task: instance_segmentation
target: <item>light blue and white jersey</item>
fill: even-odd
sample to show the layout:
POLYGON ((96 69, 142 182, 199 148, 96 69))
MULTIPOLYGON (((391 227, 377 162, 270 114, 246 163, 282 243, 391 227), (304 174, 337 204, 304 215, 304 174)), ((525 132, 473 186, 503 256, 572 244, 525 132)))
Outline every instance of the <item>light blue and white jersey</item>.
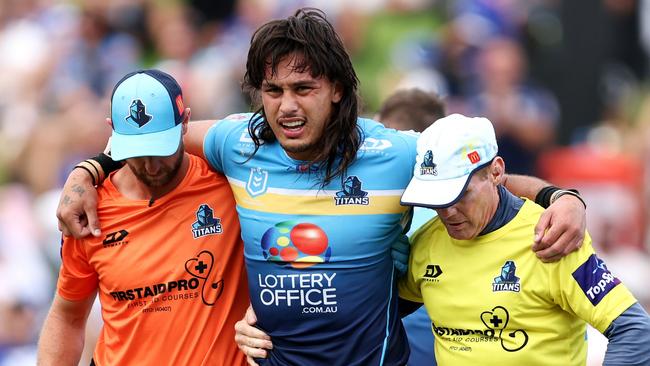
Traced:
POLYGON ((408 358, 408 344, 396 309, 397 299, 390 249, 392 243, 403 230, 408 208, 400 205, 400 198, 412 175, 415 158, 416 135, 385 128, 373 120, 359 119, 358 124, 364 135, 364 142, 354 162, 343 177, 336 178, 325 187, 321 187, 322 173, 318 168, 290 158, 277 142, 263 144, 257 153, 251 157, 254 147, 246 125, 253 114, 239 114, 230 116, 214 125, 207 134, 204 145, 205 156, 213 167, 227 176, 235 196, 242 229, 251 300, 260 328, 271 336, 274 346, 267 360, 259 360, 266 365, 404 365, 408 358))

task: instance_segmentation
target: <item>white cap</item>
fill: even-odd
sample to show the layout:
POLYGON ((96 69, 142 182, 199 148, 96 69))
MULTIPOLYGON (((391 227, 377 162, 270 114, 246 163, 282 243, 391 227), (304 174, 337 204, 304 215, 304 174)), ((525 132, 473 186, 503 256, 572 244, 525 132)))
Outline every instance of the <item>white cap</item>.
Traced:
POLYGON ((417 142, 417 156, 413 176, 401 199, 401 205, 407 205, 440 208, 451 206, 461 199, 473 173, 490 163, 496 157, 498 149, 494 129, 491 122, 487 118, 475 117, 467 117, 460 114, 453 114, 436 121, 421 134, 417 142))

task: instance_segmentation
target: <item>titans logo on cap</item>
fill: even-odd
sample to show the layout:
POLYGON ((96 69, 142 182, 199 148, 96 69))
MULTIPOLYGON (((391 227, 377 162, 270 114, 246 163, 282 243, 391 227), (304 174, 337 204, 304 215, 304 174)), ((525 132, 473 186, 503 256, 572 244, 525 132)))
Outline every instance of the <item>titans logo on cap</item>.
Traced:
POLYGON ((151 115, 146 114, 146 107, 144 103, 139 99, 132 100, 129 110, 129 115, 125 119, 130 122, 136 124, 140 127, 142 127, 146 124, 152 119, 151 115))
POLYGON ((421 163, 420 170, 420 174, 423 175, 437 175, 436 165, 433 161, 433 154, 431 150, 427 150, 423 158, 423 162, 421 163))

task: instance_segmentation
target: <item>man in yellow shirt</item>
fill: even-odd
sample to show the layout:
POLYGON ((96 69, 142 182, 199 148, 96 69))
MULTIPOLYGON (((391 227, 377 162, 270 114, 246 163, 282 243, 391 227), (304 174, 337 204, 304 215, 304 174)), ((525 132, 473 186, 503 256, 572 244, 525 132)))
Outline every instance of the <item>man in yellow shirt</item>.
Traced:
POLYGON ((650 365, 650 319, 632 295, 596 255, 587 234, 580 249, 554 263, 543 263, 530 251, 533 229, 543 209, 531 201, 516 197, 498 183, 505 171, 505 162, 497 154, 497 144, 492 124, 486 118, 471 118, 455 114, 439 120, 423 132, 417 143, 417 158, 413 177, 402 197, 402 204, 436 209, 438 215, 413 234, 408 273, 399 284, 400 312, 406 308, 416 309, 423 302, 432 321, 436 358, 439 365, 584 365, 586 361, 586 323, 590 324, 608 337, 610 342, 605 360, 605 365, 650 365))

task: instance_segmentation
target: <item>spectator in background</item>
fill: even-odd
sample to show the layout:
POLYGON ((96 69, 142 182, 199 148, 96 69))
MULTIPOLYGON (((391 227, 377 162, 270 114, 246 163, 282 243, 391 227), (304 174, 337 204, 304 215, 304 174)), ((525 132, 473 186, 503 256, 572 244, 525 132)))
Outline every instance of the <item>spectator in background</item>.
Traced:
POLYGON ((440 98, 434 94, 416 88, 399 90, 389 96, 382 104, 376 118, 379 121, 387 127, 398 130, 407 131, 412 130, 416 132, 421 132, 434 121, 445 116, 445 109, 444 104, 440 98))
POLYGON ((35 365, 36 341, 43 309, 47 307, 52 289, 53 276, 48 267, 47 260, 40 249, 38 240, 39 226, 31 211, 30 192, 22 186, 16 184, 0 186, 0 286, 2 293, 0 300, 0 365, 35 365))
POLYGON ((519 174, 534 174, 538 153, 553 142, 556 122, 559 115, 558 105, 552 96, 544 90, 528 84, 525 79, 527 63, 520 45, 514 41, 506 38, 492 40, 484 45, 478 58, 476 73, 478 77, 477 88, 469 98, 467 104, 468 114, 484 116, 493 122, 499 142, 500 154, 508 163, 508 172, 519 174))

